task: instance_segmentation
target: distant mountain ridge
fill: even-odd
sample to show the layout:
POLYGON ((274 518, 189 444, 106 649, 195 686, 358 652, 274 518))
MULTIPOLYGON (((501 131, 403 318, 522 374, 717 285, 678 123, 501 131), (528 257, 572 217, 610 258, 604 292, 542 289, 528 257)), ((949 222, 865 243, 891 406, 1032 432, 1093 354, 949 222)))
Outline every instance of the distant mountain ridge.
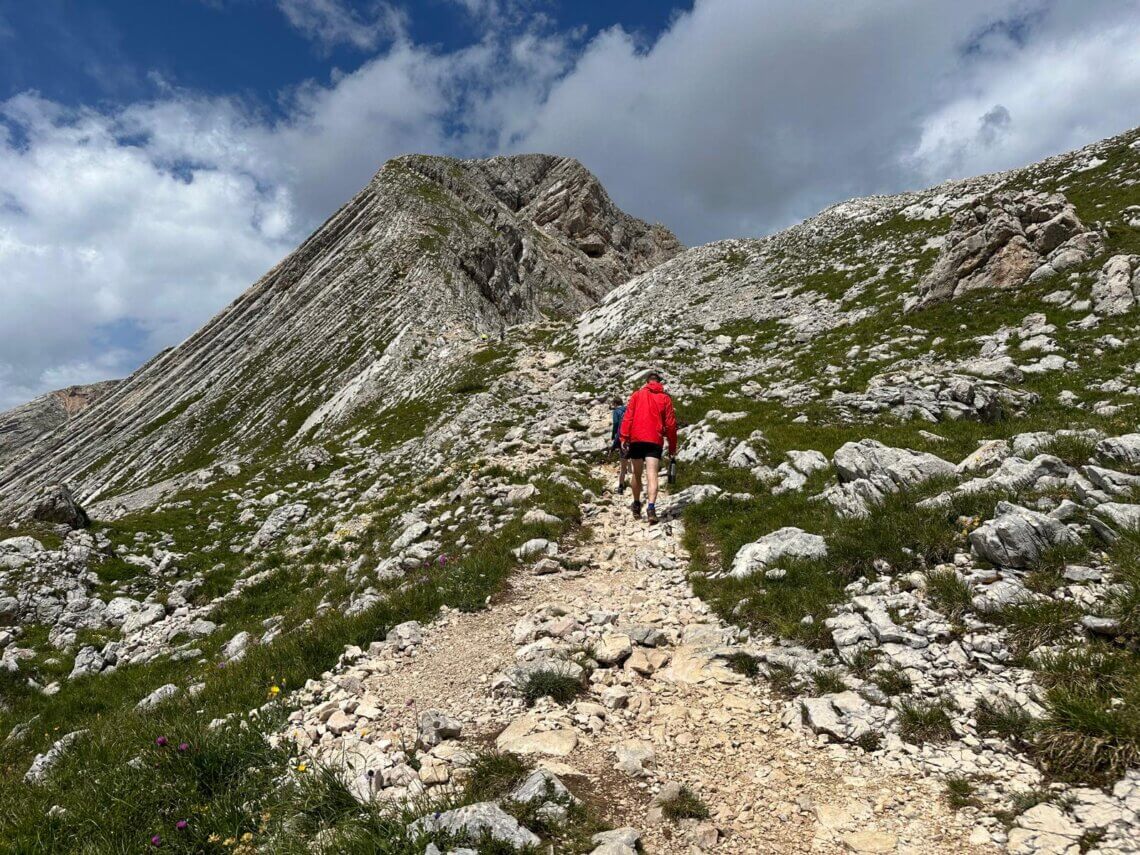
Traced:
POLYGON ((388 161, 367 186, 263 278, 183 344, 157 355, 102 401, 0 473, 0 506, 17 504, 40 484, 67 480, 83 500, 137 488, 167 476, 286 444, 366 405, 378 409, 447 375, 447 365, 481 340, 499 337, 508 325, 549 317, 572 318, 616 286, 672 256, 682 248, 667 228, 647 224, 618 210, 594 176, 574 159, 544 155, 523 155, 468 161, 412 155, 388 161))
POLYGON ((0 466, 17 457, 30 445, 41 437, 59 427, 112 392, 121 381, 110 380, 86 385, 77 385, 50 392, 22 405, 0 413, 0 466))

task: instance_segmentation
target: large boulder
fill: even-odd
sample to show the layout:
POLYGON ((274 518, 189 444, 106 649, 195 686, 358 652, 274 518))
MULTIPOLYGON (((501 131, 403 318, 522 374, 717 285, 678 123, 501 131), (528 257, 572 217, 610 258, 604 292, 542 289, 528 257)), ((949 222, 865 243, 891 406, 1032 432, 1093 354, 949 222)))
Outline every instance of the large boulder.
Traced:
POLYGON ((817 559, 827 556, 827 548, 823 537, 805 532, 799 528, 790 526, 782 528, 740 548, 733 560, 730 575, 735 578, 745 578, 759 571, 767 569, 784 558, 817 559))
POLYGON ((969 540, 975 554, 1000 566, 1016 568, 1032 567, 1048 548, 1064 544, 1077 545, 1081 540, 1066 525, 1055 518, 1005 501, 997 503, 994 518, 970 533, 969 540))
POLYGON ((1102 246, 1095 233, 1086 231, 1074 208, 1063 195, 1024 191, 1019 193, 998 193, 972 206, 963 207, 956 213, 939 257, 930 271, 919 283, 917 296, 908 301, 906 308, 912 309, 952 299, 973 290, 984 289, 1006 290, 1017 288, 1032 276, 1041 277, 1066 269, 1096 254, 1102 246))
POLYGON ((88 527, 91 523, 88 515, 75 499, 69 488, 63 484, 57 484, 46 488, 29 511, 28 516, 32 519, 40 522, 65 525, 74 530, 88 527))
POLYGON ((1041 454, 1028 461, 1019 457, 1009 457, 1002 461, 997 470, 987 477, 976 478, 959 485, 956 492, 971 493, 990 491, 1015 493, 1032 488, 1042 489, 1061 486, 1073 470, 1056 456, 1041 454))
POLYGON ((519 849, 538 846, 542 840, 526 828, 494 802, 482 802, 445 811, 429 814, 417 820, 408 827, 413 834, 427 833, 434 834, 442 832, 458 836, 460 835, 475 839, 488 835, 494 840, 519 849))
POLYGON ((308 506, 303 503, 294 503, 282 506, 274 510, 255 534, 251 543, 251 548, 256 549, 266 548, 283 537, 290 528, 306 519, 309 512, 308 506))
POLYGON ((677 460, 681 462, 693 462, 705 460, 716 460, 724 458, 729 452, 727 442, 707 425, 702 423, 696 425, 686 432, 684 443, 676 455, 677 460))
POLYGON ((1113 437, 1109 437, 1102 440, 1097 444, 1096 449, 1097 454, 1107 458, 1121 465, 1130 466, 1140 466, 1140 432, 1113 437))
POLYGON ((1110 316, 1125 314, 1135 306, 1140 295, 1140 256, 1132 255, 1114 255, 1103 265, 1092 288, 1093 309, 1097 314, 1110 316))
POLYGON ((845 443, 834 454, 833 461, 840 483, 827 489, 823 495, 841 516, 867 516, 872 506, 879 503, 887 494, 914 487, 936 477, 952 477, 958 472, 955 465, 935 455, 903 448, 893 448, 871 439, 845 443))
POLYGON ((849 442, 840 447, 833 456, 833 462, 841 483, 862 479, 877 481, 890 480, 897 488, 910 488, 936 476, 953 476, 956 472, 955 465, 933 454, 902 448, 893 448, 871 439, 864 439, 857 442, 849 442))

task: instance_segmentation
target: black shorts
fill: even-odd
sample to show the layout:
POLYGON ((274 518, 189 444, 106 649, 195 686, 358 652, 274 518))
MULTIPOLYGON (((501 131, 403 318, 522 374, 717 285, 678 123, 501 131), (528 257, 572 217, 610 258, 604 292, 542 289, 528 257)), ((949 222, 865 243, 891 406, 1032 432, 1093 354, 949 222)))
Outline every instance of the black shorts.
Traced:
POLYGON ((643 460, 647 458, 654 458, 660 460, 663 453, 663 445, 644 442, 632 442, 629 447, 628 459, 635 460, 643 460))

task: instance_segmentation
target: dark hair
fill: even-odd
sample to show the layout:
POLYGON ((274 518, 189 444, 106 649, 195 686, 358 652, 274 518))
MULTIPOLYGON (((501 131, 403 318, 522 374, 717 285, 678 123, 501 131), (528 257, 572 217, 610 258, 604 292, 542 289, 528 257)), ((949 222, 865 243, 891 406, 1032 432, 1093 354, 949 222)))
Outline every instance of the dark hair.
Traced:
POLYGON ((651 371, 647 376, 648 381, 662 382, 662 378, 661 374, 656 371, 651 371))
POLYGON ((611 407, 616 408, 622 406, 622 399, 616 396, 614 396, 611 401, 611 407))

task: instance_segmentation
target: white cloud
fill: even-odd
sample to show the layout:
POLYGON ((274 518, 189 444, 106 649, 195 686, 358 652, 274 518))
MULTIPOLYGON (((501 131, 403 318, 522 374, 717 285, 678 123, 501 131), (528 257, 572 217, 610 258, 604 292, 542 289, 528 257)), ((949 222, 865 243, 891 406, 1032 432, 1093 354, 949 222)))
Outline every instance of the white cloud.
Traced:
POLYGON ((0 150, 0 182, 8 202, 0 207, 0 284, 0 363, 12 366, 0 389, 0 408, 52 388, 62 380, 95 379, 124 374, 160 348, 180 340, 273 264, 292 244, 282 233, 281 223, 291 215, 286 191, 262 189, 251 175, 205 167, 183 175, 166 168, 141 146, 122 143, 122 128, 115 119, 92 111, 70 111, 32 95, 23 95, 0 105, 0 118, 20 129, 20 146, 10 140, 0 150))
POLYGON ((278 6, 291 25, 327 49, 342 43, 360 50, 372 50, 382 41, 401 36, 406 28, 406 15, 401 9, 381 0, 365 3, 350 4, 340 0, 277 0, 278 6))
MULTIPOLYGON (((382 9, 322 0, 302 4, 314 37, 358 46, 393 41, 357 69, 281 93, 279 119, 240 98, 207 97, 162 83, 155 99, 112 109, 69 109, 29 92, 0 104, 0 389, 0 408, 71 380, 121 375, 161 347, 177 342, 222 307, 366 182, 385 159, 409 150, 467 156, 527 150, 576 155, 603 180, 619 206, 672 226, 686 242, 768 232, 848 196, 922 186, 950 177, 1014 166, 1123 130, 1140 120, 1140 14, 1134 5, 1098 0, 1077 4, 1036 0, 963 0, 955 4, 915 4, 906 0, 837 4, 820 0, 700 0, 651 45, 615 27, 590 39, 533 26, 496 29, 466 49, 448 52, 412 43, 393 28, 369 37, 382 9)), ((457 0, 477 15, 495 16, 522 4, 457 0)))
POLYGON ((925 185, 948 176, 1016 165, 1121 130, 1137 122, 1140 81, 1132 69, 1140 57, 1140 9, 1115 3, 1057 4, 1019 0, 965 0, 952 4, 917 4, 904 0, 839 5, 826 0, 698 0, 692 12, 680 16, 655 44, 643 50, 629 34, 615 28, 590 42, 570 74, 558 80, 509 145, 518 150, 550 149, 576 154, 596 171, 618 201, 645 217, 662 219, 689 241, 771 231, 845 197, 925 185), (997 104, 1006 107, 1011 121, 979 140, 980 122, 997 104))

